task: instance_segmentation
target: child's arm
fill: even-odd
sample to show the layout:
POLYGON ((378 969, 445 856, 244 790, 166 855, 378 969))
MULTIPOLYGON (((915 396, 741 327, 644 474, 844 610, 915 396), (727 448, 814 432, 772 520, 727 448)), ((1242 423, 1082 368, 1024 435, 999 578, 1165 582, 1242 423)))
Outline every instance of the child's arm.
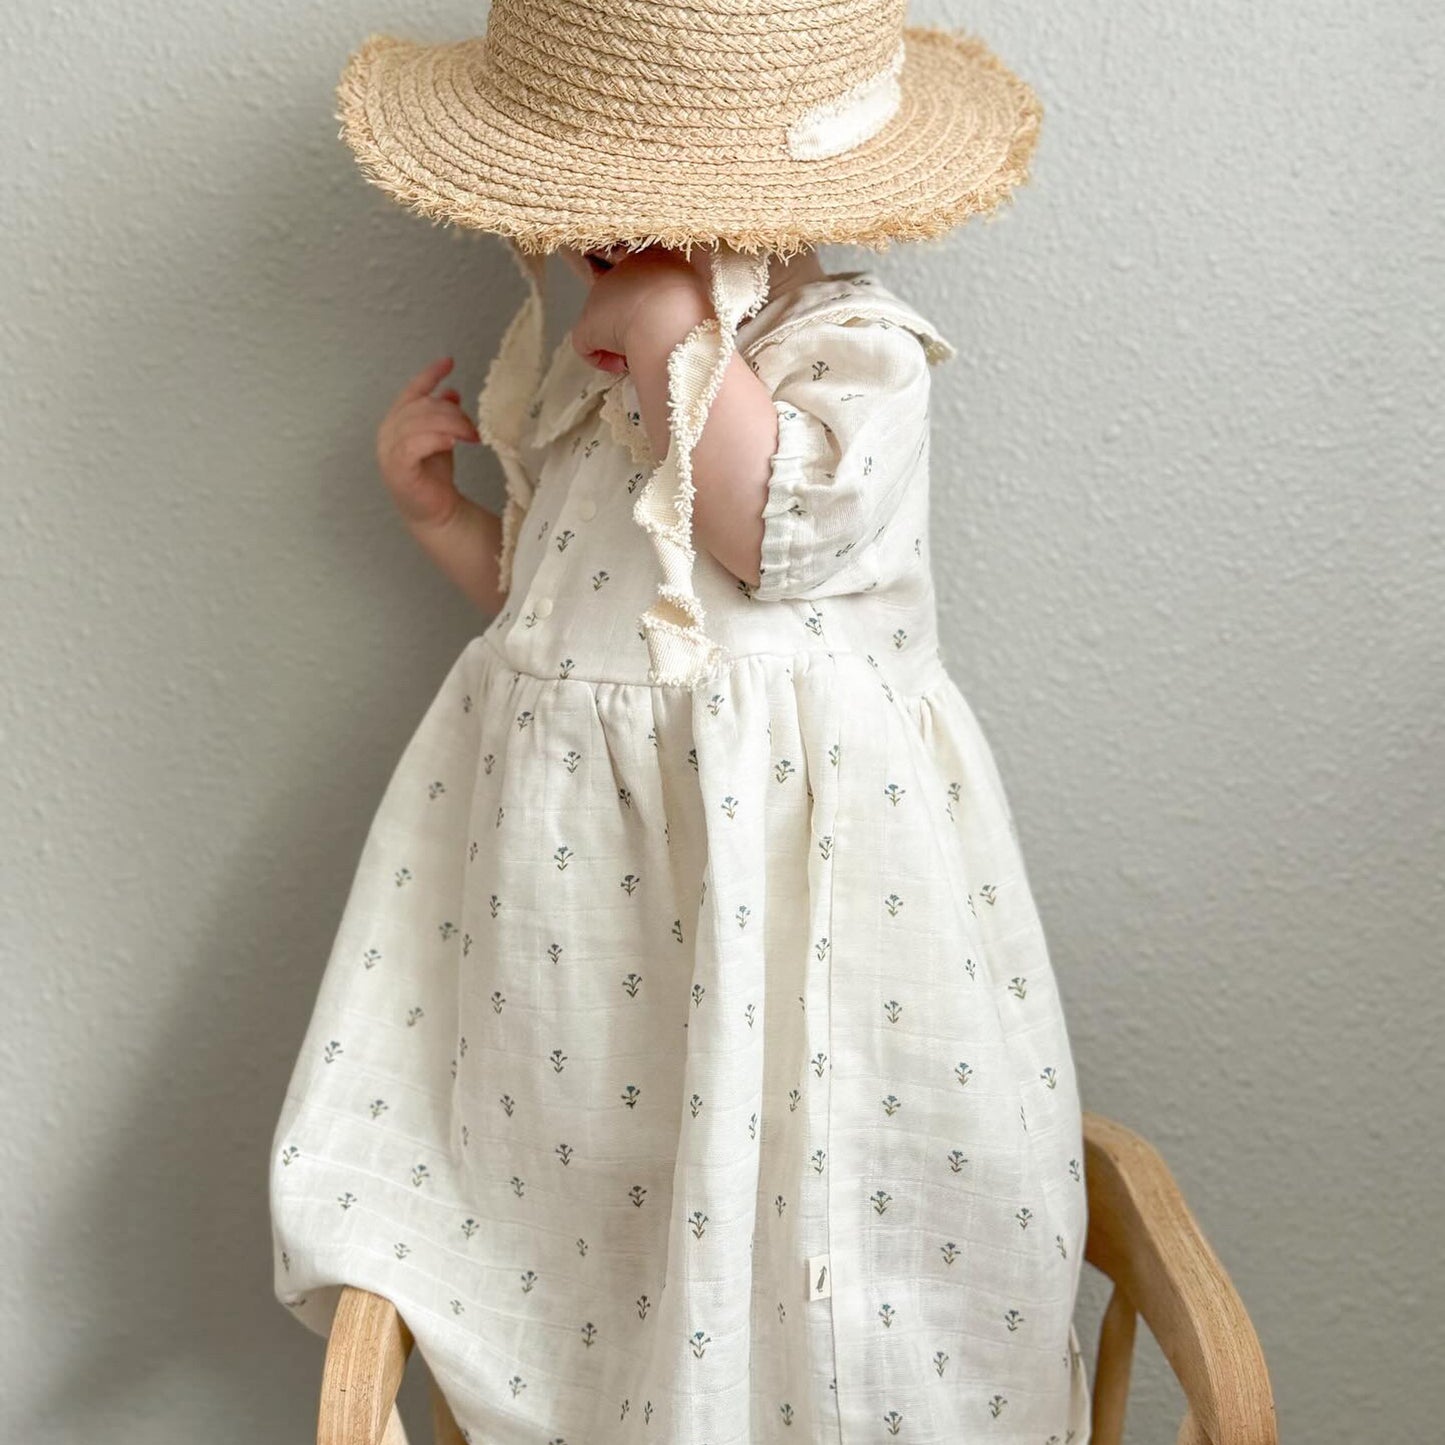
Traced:
POLYGON ((408 530, 446 575, 486 614, 494 617, 505 607, 508 593, 498 591, 499 570, 498 560, 501 544, 501 518, 460 493, 455 508, 447 518, 426 523, 407 522, 408 530))
MULTIPOLYGON (((771 458, 778 444, 778 418, 768 390, 739 355, 733 354, 692 456, 694 539, 734 575, 753 587, 758 584, 763 530, 762 514, 768 491, 771 458)), ((707 293, 699 286, 695 299, 683 288, 670 289, 666 305, 638 306, 624 338, 625 354, 654 454, 662 458, 669 447, 667 358, 673 349, 697 324, 713 314, 707 293)))
POLYGON ((452 448, 457 441, 479 442, 476 428, 460 406, 459 394, 452 388, 432 396, 432 388, 452 367, 451 357, 432 363, 403 387, 377 429, 377 459, 385 483, 409 531, 447 576, 483 611, 495 617, 506 604, 506 593, 498 591, 501 518, 461 494, 454 484, 452 448))

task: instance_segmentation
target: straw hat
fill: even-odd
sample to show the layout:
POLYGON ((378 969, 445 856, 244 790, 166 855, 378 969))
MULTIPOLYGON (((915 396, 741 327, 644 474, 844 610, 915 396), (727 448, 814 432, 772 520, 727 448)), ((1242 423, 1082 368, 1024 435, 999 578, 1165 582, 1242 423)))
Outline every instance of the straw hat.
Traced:
POLYGON ((508 484, 500 565, 506 588, 517 528, 532 495, 523 449, 526 411, 544 366, 544 256, 557 248, 710 247, 713 315, 678 345, 669 363, 672 446, 635 502, 634 517, 652 536, 662 574, 656 604, 638 619, 649 646, 654 683, 692 685, 724 665, 691 585, 691 453, 735 346, 735 327, 766 303, 770 253, 784 257, 823 244, 856 244, 882 250, 893 240, 929 239, 976 215, 990 216, 1026 177, 1042 114, 1036 96, 975 37, 905 24, 904 0, 492 0, 484 36, 439 45, 373 34, 348 58, 338 88, 340 131, 371 183, 431 220, 507 237, 530 293, 506 332, 478 402, 478 429, 500 457, 508 484))

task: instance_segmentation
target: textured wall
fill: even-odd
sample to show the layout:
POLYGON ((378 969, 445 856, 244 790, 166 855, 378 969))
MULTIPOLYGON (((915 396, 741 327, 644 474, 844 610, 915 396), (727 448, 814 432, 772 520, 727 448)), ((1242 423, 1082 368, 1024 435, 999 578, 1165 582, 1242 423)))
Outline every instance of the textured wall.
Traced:
MULTIPOLYGON (((936 548, 950 664, 990 733, 1013 803, 1070 1013, 1086 1103, 1156 1140, 1245 1296, 1271 1361, 1286 1438, 1323 1444, 1433 1439, 1444 1405, 1433 1360, 1445 1331, 1440 1295, 1442 658, 1442 30, 1427 0, 1296 5, 916 3, 914 19, 978 29, 1038 88, 1048 110, 1034 184, 1001 223, 887 257, 830 252, 835 268, 874 263, 962 349, 936 376, 936 548)), ((304 1441, 313 1425, 321 1347, 273 1302, 265 1191, 269 1135, 370 815, 408 734, 463 643, 484 624, 405 536, 373 474, 373 426, 401 379, 447 350, 473 393, 521 286, 498 243, 427 226, 365 187, 336 137, 329 91, 346 49, 372 28, 454 39, 480 19, 467 3, 109 5, 11 0, 3 33, 3 569, 3 1129, 0 1437, 18 1442, 304 1441)), ((1170 1440, 1178 1400, 1146 1343, 1129 1439, 1170 1440)), ((499 477, 473 450, 465 485, 495 503, 499 477)), ((1091 1282, 1081 1312, 1090 1350, 1101 1290, 1091 1282)))

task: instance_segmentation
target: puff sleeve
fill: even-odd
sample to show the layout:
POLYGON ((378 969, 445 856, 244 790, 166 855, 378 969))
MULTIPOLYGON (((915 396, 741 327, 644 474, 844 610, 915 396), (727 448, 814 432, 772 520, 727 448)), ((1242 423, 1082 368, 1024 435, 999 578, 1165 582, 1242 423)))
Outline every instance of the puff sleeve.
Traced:
POLYGON ((860 315, 833 319, 812 319, 773 345, 761 344, 748 362, 771 391, 778 418, 778 443, 771 461, 756 599, 805 599, 863 590, 878 579, 874 543, 914 486, 925 486, 931 362, 921 338, 905 326, 878 316, 860 315))

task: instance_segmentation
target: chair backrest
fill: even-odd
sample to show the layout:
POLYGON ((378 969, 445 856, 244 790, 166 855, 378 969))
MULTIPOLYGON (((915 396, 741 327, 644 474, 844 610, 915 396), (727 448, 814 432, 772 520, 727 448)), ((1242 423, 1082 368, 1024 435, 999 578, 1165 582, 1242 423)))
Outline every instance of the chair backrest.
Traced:
POLYGON ((1188 1405, 1176 1445, 1277 1445, 1278 1433, 1272 1392, 1261 1346, 1238 1292, 1206 1239, 1162 1157, 1142 1137, 1111 1119, 1084 1111, 1085 1176, 1089 1218, 1085 1259, 1112 1281, 1113 1288, 1101 1322, 1096 1360, 1090 1445, 1121 1445, 1137 1318, 1142 1315, 1181 1386, 1188 1405))

